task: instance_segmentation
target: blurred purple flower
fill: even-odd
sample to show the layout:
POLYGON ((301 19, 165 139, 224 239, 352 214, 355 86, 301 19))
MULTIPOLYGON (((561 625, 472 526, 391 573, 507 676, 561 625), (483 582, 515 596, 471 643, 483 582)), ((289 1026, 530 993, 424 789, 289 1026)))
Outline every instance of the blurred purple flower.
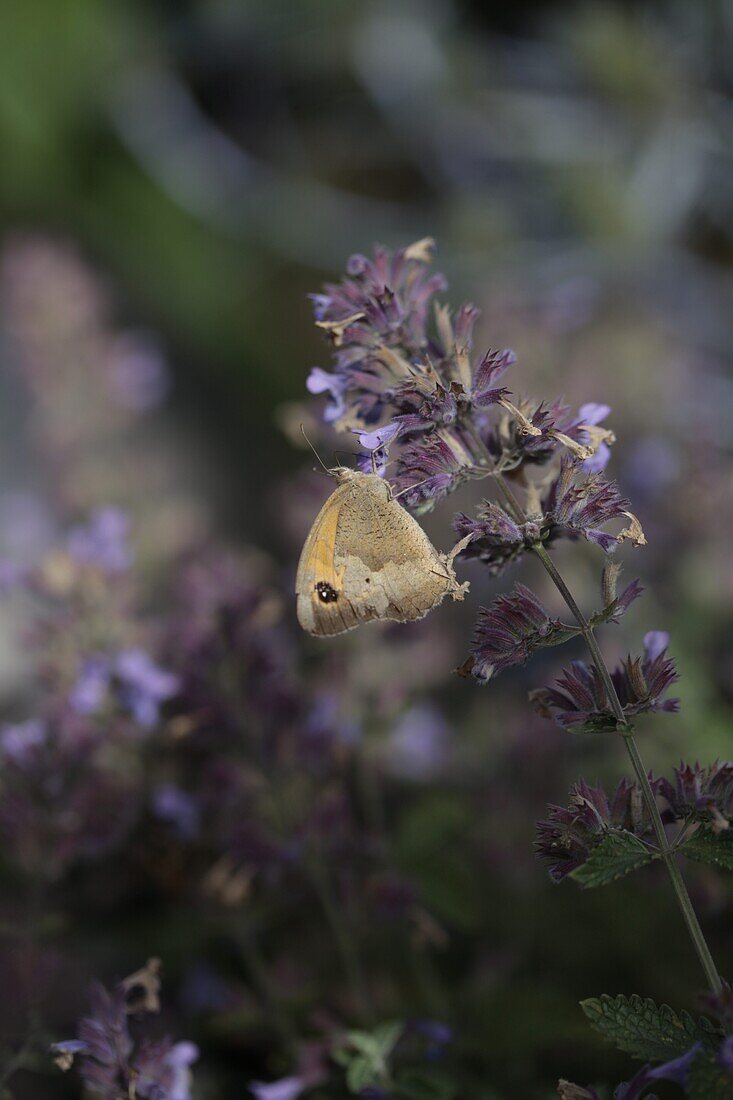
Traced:
POLYGON ((269 1083, 254 1081, 249 1083, 249 1088, 256 1100, 297 1100, 307 1086, 305 1081, 300 1077, 288 1076, 269 1083))
POLYGON ((101 709, 105 701, 109 690, 111 678, 111 663, 108 659, 100 657, 90 657, 83 660, 81 668, 69 695, 69 704, 77 714, 85 716, 94 714, 101 709))
POLYGON ((111 351, 111 357, 108 366, 111 393, 118 404, 134 412, 145 412, 160 404, 167 395, 170 385, 170 374, 164 357, 155 340, 138 333, 126 333, 116 339, 111 351))
POLYGON ((174 827, 180 837, 187 840, 197 835, 199 828, 199 808, 195 799, 186 791, 172 783, 168 783, 158 786, 154 791, 152 797, 152 810, 156 817, 174 827))
POLYGON ((5 728, 0 735, 0 752, 5 759, 20 767, 30 764, 40 748, 47 742, 47 729, 46 724, 38 720, 29 721, 5 728))
POLYGON ((120 653, 114 664, 114 672, 120 684, 121 703, 129 710, 139 725, 145 729, 150 729, 158 722, 160 705, 175 696, 179 689, 180 683, 178 676, 161 668, 155 664, 144 650, 134 647, 120 653))
POLYGON ((721 1066, 730 1072, 733 1072, 733 1035, 729 1035, 723 1042, 718 1053, 718 1060, 721 1066))
POLYGON ((680 474, 680 455, 669 441, 661 438, 646 437, 632 445, 629 455, 624 464, 625 479, 630 483, 634 492, 645 497, 650 497, 667 488, 680 474))
POLYGON ((179 678, 155 664, 147 653, 138 647, 121 651, 116 657, 94 656, 85 659, 69 696, 70 705, 80 715, 92 715, 101 710, 109 698, 130 713, 138 725, 146 730, 154 727, 158 720, 161 705, 175 695, 179 688, 179 678))
POLYGON ((126 775, 101 760, 102 741, 91 739, 88 731, 75 728, 67 713, 53 722, 31 721, 7 728, 0 737, 4 781, 0 793, 0 834, 13 860, 28 872, 51 880, 77 859, 94 857, 111 850, 127 834, 137 809, 137 796, 126 775))
POLYGON ((425 781, 435 777, 445 764, 448 746, 449 728, 442 714, 433 706, 425 704, 411 707, 400 719, 390 735, 387 751, 387 766, 391 774, 414 781, 425 781))
POLYGON ((106 572, 113 574, 125 572, 130 567, 131 557, 128 540, 129 532, 129 521, 125 513, 116 508, 108 507, 94 512, 87 523, 73 528, 68 537, 67 546, 70 555, 79 564, 94 566, 106 572))

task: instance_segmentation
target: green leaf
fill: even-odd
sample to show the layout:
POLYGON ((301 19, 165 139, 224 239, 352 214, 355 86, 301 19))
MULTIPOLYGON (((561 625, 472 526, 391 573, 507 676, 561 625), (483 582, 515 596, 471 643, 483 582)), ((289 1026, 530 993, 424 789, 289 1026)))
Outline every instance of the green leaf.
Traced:
POLYGON ((654 853, 640 840, 633 834, 624 830, 615 830, 607 833, 603 840, 593 849, 585 863, 571 872, 571 876, 585 888, 595 887, 605 885, 628 874, 656 858, 654 853))
POLYGON ((686 1090, 686 1094, 690 1100, 733 1100, 733 1074, 722 1067, 713 1056, 705 1052, 701 1052, 693 1061, 689 1071, 686 1090))
POLYGON ((375 1071, 368 1057, 355 1056, 349 1065, 346 1072, 346 1081, 350 1092, 357 1094, 363 1089, 369 1086, 377 1087, 380 1083, 380 1077, 375 1071))
POLYGON ((651 998, 643 999, 636 994, 630 997, 603 995, 597 998, 591 998, 581 1002, 581 1008, 593 1027, 621 1050, 639 1059, 665 1061, 681 1056, 696 1042, 702 1041, 708 1046, 715 1031, 705 1017, 696 1021, 686 1012, 677 1014, 667 1005, 657 1005, 651 998))
POLYGON ((551 623, 550 631, 539 641, 538 648, 551 647, 563 644, 570 640, 579 636, 581 632, 578 628, 558 621, 551 623))
POLYGON ((681 846, 680 851, 689 858, 698 861, 717 865, 728 870, 733 870, 733 829, 728 829, 715 835, 711 828, 700 828, 681 846))
POLYGON ((389 1075, 388 1060, 404 1028, 403 1022, 390 1022, 379 1025, 371 1031, 354 1030, 348 1033, 344 1043, 337 1046, 331 1053, 334 1061, 345 1068, 347 1086, 352 1093, 358 1093, 368 1086, 383 1086, 389 1075))

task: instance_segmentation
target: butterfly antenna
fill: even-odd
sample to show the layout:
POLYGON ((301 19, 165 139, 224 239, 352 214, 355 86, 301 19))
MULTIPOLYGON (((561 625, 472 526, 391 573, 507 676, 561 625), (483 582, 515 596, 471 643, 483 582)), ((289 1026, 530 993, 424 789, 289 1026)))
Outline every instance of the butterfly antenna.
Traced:
POLYGON ((307 435, 303 424, 301 422, 300 426, 300 430, 306 442, 314 454, 319 463, 326 473, 330 475, 333 473, 325 464, 307 435))
POLYGON ((392 499, 395 500, 407 493, 417 488, 431 480, 431 478, 427 478, 417 483, 407 487, 398 493, 393 495, 392 499))

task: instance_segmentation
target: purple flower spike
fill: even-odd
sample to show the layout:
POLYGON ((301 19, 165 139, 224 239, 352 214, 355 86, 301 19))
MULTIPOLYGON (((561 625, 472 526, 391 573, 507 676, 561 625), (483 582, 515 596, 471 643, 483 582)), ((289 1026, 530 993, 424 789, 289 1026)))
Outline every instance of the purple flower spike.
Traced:
POLYGON ((157 1011, 158 1005, 154 998, 143 1005, 133 1006, 129 998, 129 991, 139 983, 147 968, 120 983, 111 993, 99 983, 94 984, 90 993, 90 1015, 80 1021, 78 1039, 54 1044, 52 1050, 61 1069, 68 1070, 78 1055, 81 1078, 89 1091, 103 1100, 118 1100, 122 1096, 134 1095, 142 1100, 191 1100, 191 1066, 199 1056, 197 1045, 187 1041, 175 1043, 168 1039, 154 1041, 144 1036, 136 1043, 127 1024, 130 1013, 157 1011))
MULTIPOLYGON (((616 729, 618 724, 612 710, 602 681, 595 667, 576 660, 563 673, 554 687, 543 688, 532 693, 533 700, 540 714, 545 717, 552 717, 557 723, 573 732, 600 732, 616 729)), ((667 657, 665 648, 652 658, 647 651, 643 657, 628 658, 610 675, 627 719, 641 713, 655 711, 675 713, 679 708, 679 699, 663 699, 666 689, 679 678, 673 659, 667 657)))
POLYGON ((691 818, 705 824, 716 833, 727 831, 733 818, 733 762, 717 762, 707 767, 701 767, 697 762, 693 765, 682 763, 674 771, 674 782, 664 781, 660 792, 669 805, 663 816, 670 822, 677 822, 691 818))
MULTIPOLYGON (((633 833, 642 839, 652 835, 651 821, 641 799, 637 785, 623 778, 611 798, 602 787, 590 787, 583 779, 571 788, 568 808, 555 805, 548 806, 547 819, 537 822, 535 848, 538 856, 548 864, 548 871, 553 881, 559 882, 588 859, 591 852, 611 829, 623 829, 633 833)), ((653 789, 658 790, 661 782, 650 777, 653 789)))
POLYGON ((499 596, 489 608, 480 610, 471 648, 472 658, 470 666, 470 674, 482 683, 486 683, 494 674, 510 666, 524 663, 535 650, 547 644, 550 636, 561 625, 555 620, 550 619, 547 611, 533 592, 521 584, 517 584, 511 593, 499 596))
POLYGON ((630 502, 622 496, 615 482, 608 481, 599 474, 592 474, 578 481, 576 477, 576 465, 572 460, 565 458, 562 463, 560 474, 553 484, 543 505, 550 539, 556 538, 560 535, 582 536, 598 545, 606 552, 613 550, 625 539, 629 539, 636 545, 643 545, 646 541, 637 519, 630 511, 630 502), (628 521, 628 526, 616 535, 603 530, 605 523, 620 519, 628 521))
POLYGON ((495 386, 497 382, 516 361, 516 354, 510 349, 505 349, 501 351, 488 351, 476 369, 473 381, 472 398, 474 405, 479 408, 484 408, 496 404, 510 393, 507 389, 495 386))
POLYGON ((520 526, 499 506, 491 502, 485 502, 479 510, 477 518, 473 519, 462 513, 456 513, 453 522, 454 529, 460 538, 472 533, 473 538, 463 552, 463 558, 477 558, 485 564, 492 575, 498 574, 509 564, 516 561, 523 555, 526 546, 532 537, 539 538, 539 527, 533 523, 520 526))
POLYGON ((449 493, 470 476, 474 470, 469 452, 457 433, 432 433, 424 441, 406 447, 399 456, 396 475, 392 482, 393 489, 407 506, 421 511, 433 507, 437 500, 449 493))

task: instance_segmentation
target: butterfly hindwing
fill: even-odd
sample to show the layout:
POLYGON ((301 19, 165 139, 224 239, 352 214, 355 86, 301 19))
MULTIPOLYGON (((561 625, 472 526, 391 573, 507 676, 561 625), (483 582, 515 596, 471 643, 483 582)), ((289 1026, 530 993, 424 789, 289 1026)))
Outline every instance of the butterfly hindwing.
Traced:
POLYGON ((359 623, 377 619, 408 621, 421 618, 447 594, 462 595, 462 587, 456 583, 450 561, 436 551, 418 523, 392 497, 389 485, 378 476, 351 471, 341 471, 339 485, 326 502, 313 525, 302 552, 296 583, 298 618, 304 629, 316 635, 332 635, 350 629, 359 623))

